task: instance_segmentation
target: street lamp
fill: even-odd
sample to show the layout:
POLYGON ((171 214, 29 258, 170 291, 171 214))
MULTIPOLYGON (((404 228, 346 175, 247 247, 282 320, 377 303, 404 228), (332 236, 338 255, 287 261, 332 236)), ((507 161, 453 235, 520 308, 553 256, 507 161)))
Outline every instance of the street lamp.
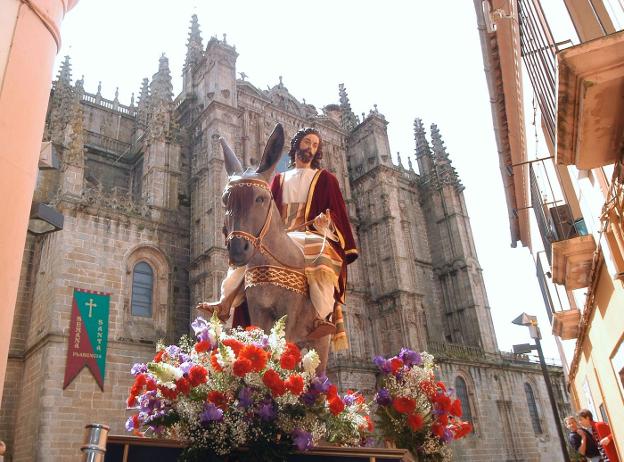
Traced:
POLYGON ((64 216, 53 207, 44 203, 32 202, 28 225, 28 231, 33 234, 37 235, 41 235, 61 230, 63 229, 64 220, 64 216))
POLYGON ((524 326, 529 328, 530 335, 535 341, 535 345, 527 344, 513 345, 514 353, 519 354, 527 353, 533 350, 537 350, 542 372, 545 382, 559 438, 564 462, 570 462, 569 455, 561 426, 561 422, 554 396, 546 364, 540 342, 541 336, 537 321, 537 317, 523 313, 511 322, 514 324, 524 326))

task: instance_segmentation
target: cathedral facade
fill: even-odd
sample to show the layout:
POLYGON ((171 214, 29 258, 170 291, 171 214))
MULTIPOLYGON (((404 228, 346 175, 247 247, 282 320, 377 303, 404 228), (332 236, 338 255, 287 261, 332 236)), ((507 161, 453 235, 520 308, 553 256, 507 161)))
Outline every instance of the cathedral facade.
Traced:
MULTIPOLYGON (((69 58, 64 61, 51 93, 44 140, 53 142, 60 158, 60 170, 41 171, 34 200, 52 205, 65 216, 64 230, 42 237, 29 236, 25 250, 0 419, 0 438, 7 443, 9 461, 69 461, 78 458, 85 423, 108 423, 113 434, 123 434, 131 364, 151 359, 156 341, 174 342, 189 330, 196 302, 215 300, 228 263, 222 229, 225 214, 220 201, 226 177, 218 136, 227 138, 244 167, 256 166, 270 132, 278 121, 290 137, 301 127, 314 126, 323 134, 324 166, 339 179, 361 255, 349 269, 349 284, 344 315, 351 348, 330 356, 329 374, 340 389, 355 388, 372 395, 376 379, 373 355, 394 355, 404 346, 433 353, 440 362, 440 378, 456 389, 464 404, 464 417, 474 423, 475 433, 454 444, 456 461, 546 461, 558 459, 557 432, 539 367, 525 359, 498 350, 485 287, 473 240, 461 183, 436 125, 427 130, 418 118, 414 125, 417 166, 392 163, 385 117, 375 109, 359 118, 351 110, 345 87, 340 84, 337 102, 318 109, 293 97, 282 82, 264 91, 236 74, 237 52, 232 45, 212 37, 204 47, 197 21, 193 16, 188 40, 182 92, 174 99, 167 57, 162 56, 153 78, 144 79, 138 100, 127 105, 84 90, 82 79, 72 83, 69 58), (106 372, 103 391, 85 369, 63 390, 73 289, 110 293, 106 372)), ((560 409, 570 408, 560 368, 550 368, 560 409)))

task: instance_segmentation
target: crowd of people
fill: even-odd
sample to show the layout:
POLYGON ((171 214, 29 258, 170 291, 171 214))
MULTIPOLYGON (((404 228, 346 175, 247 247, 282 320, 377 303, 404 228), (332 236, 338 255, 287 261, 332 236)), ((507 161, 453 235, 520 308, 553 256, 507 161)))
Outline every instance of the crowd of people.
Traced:
POLYGON ((569 416, 565 418, 565 424, 569 432, 568 439, 571 446, 582 456, 587 460, 593 462, 619 462, 619 460, 609 425, 607 423, 594 421, 591 411, 583 409, 575 416, 569 416))

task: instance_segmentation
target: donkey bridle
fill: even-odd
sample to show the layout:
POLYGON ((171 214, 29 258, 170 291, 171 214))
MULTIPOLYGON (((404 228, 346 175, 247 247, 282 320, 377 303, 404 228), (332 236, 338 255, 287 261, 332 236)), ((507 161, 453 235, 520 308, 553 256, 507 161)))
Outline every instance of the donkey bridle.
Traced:
MULTIPOLYGON (((306 295, 309 289, 306 275, 303 268, 293 267, 283 262, 279 259, 264 245, 263 241, 270 227, 272 207, 269 203, 267 214, 263 225, 257 237, 245 231, 238 230, 230 231, 227 235, 225 244, 229 246, 231 240, 236 237, 241 238, 251 243, 254 247, 254 252, 259 251, 272 257, 272 258, 283 267, 265 265, 247 268, 245 276, 245 288, 251 287, 256 285, 267 284, 277 285, 301 294, 306 295)), ((248 179, 242 178, 229 181, 226 191, 230 190, 235 187, 257 187, 269 192, 273 201, 272 193, 267 182, 257 179, 248 179)))

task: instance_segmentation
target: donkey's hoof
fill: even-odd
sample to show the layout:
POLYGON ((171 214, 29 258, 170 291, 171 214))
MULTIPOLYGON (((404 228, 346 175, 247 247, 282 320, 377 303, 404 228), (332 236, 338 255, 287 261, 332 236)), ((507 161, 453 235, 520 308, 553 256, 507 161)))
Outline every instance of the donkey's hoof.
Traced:
POLYGON ((307 340, 313 340, 322 338, 328 335, 332 335, 336 333, 336 326, 332 323, 321 319, 317 319, 314 324, 314 329, 307 335, 307 340))

